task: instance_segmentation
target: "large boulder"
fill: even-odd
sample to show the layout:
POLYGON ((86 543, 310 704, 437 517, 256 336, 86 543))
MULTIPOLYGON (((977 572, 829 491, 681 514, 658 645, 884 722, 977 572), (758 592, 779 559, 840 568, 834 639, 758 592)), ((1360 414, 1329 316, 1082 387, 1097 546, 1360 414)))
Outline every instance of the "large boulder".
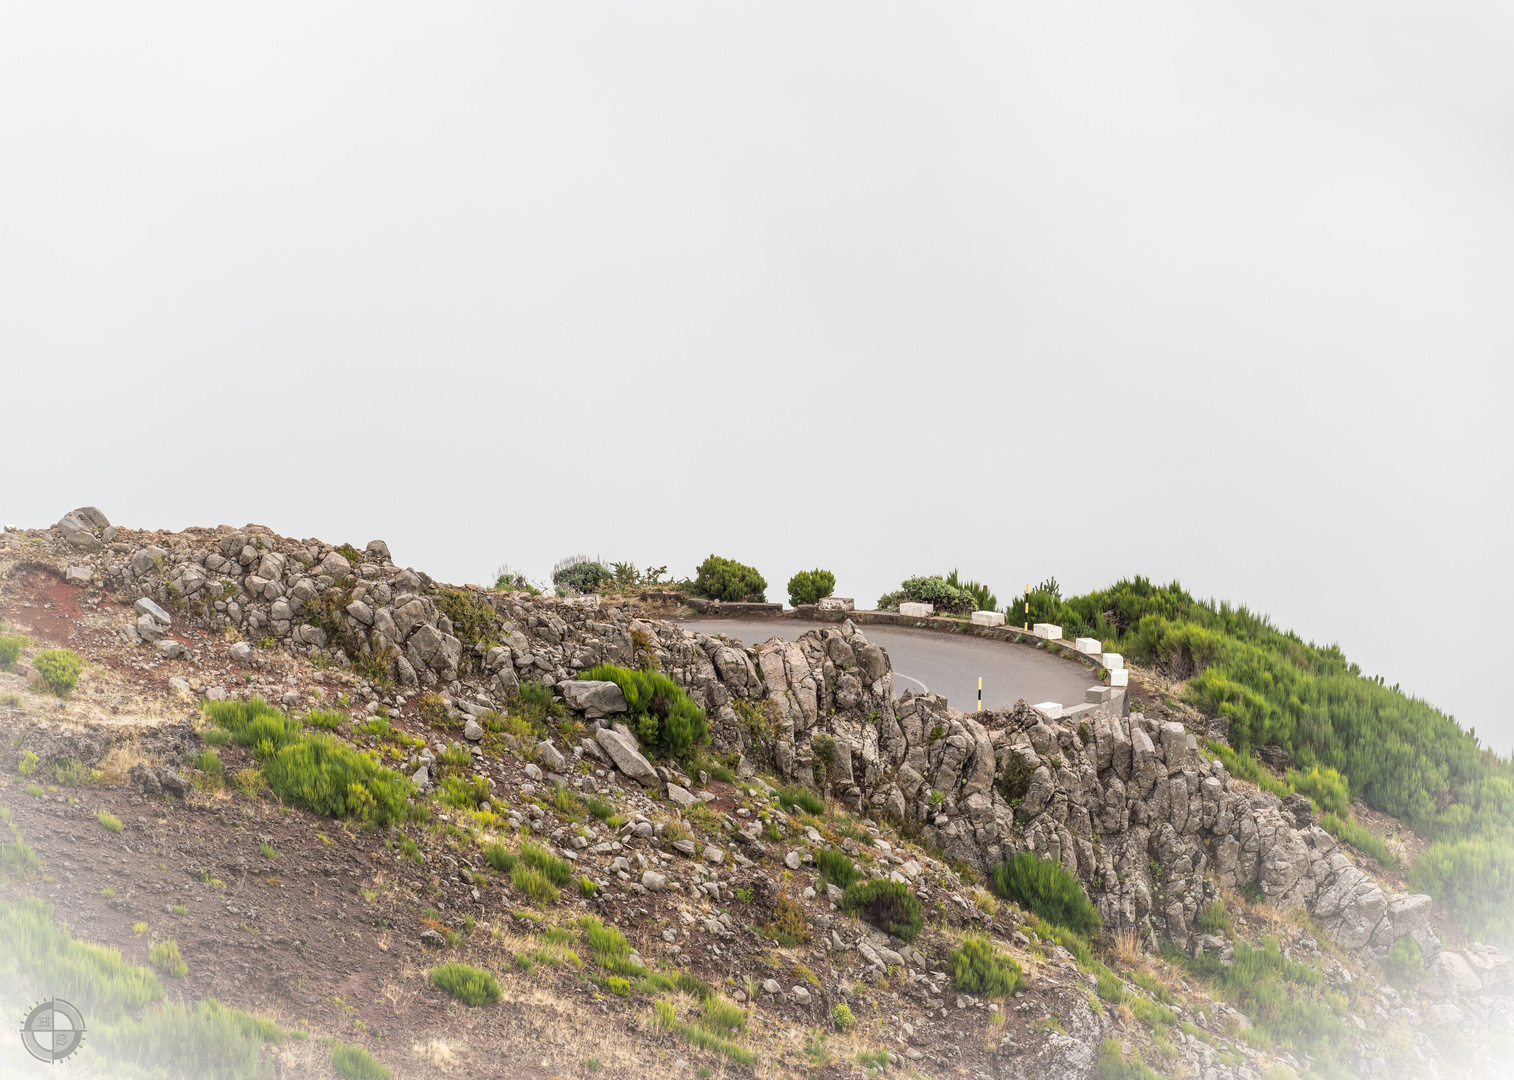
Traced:
POLYGON ((633 739, 626 735, 609 728, 600 728, 595 735, 596 740, 621 772, 646 787, 656 787, 660 781, 650 762, 640 753, 633 739))
POLYGON ((558 687, 570 709, 583 712, 589 720, 627 711, 627 702, 621 689, 615 682, 596 680, 567 680, 558 687))

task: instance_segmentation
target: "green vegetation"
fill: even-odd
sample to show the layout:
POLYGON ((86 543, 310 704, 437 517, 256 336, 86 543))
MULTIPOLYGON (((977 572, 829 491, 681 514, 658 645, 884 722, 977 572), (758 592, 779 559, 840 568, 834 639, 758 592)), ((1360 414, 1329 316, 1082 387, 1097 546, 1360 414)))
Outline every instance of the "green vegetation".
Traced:
POLYGON ((862 875, 851 858, 838 848, 820 849, 816 854, 816 862, 819 873, 818 882, 818 891, 823 892, 826 884, 833 884, 844 890, 855 882, 861 879, 862 875))
POLYGON ((259 698, 246 701, 207 702, 203 708, 208 718, 241 745, 250 748, 261 765, 266 783, 281 799, 322 815, 351 818, 384 827, 408 816, 408 799, 414 790, 408 778, 381 765, 374 754, 358 751, 327 732, 303 735, 300 721, 284 715, 259 698))
POLYGON ((492 973, 461 963, 447 963, 434 967, 429 978, 432 984, 468 1006, 475 1007, 498 1002, 502 994, 499 986, 492 973))
POLYGON ((973 593, 965 591, 941 576, 926 576, 906 579, 896 591, 882 595, 878 601, 878 609, 883 610, 898 610, 899 605, 906 602, 932 604, 937 615, 965 615, 977 609, 978 599, 973 593))
POLYGON ((777 794, 780 808, 786 811, 791 811, 796 805, 805 812, 817 816, 824 815, 826 811, 825 804, 814 794, 806 789, 794 787, 795 788, 779 788, 777 794))
POLYGON ((0 635, 0 670, 7 671, 15 670, 21 651, 30 644, 29 638, 19 635, 0 635))
POLYGON ((1081 883, 1059 863, 1039 858, 1032 852, 1021 852, 1011 860, 1005 860, 993 868, 992 881, 995 891, 1031 910, 1050 922, 1082 934, 1096 931, 1102 923, 1096 908, 1085 897, 1081 883))
POLYGON ((1360 824, 1355 817, 1339 817, 1332 813, 1325 813, 1318 822, 1323 829, 1361 852, 1374 858, 1386 868, 1396 867, 1400 860, 1388 847, 1382 839, 1360 824))
POLYGON ((1315 766, 1307 772, 1292 770, 1287 771, 1287 780, 1295 791, 1308 797, 1313 801, 1317 810, 1345 817, 1349 812, 1350 794, 1348 782, 1334 768, 1315 766))
POLYGON ((165 974, 175 978, 182 978, 189 972, 176 941, 172 939, 165 939, 152 945, 149 954, 149 960, 152 965, 165 974))
POLYGON ((100 773, 76 759, 69 758, 54 763, 51 769, 52 777, 58 785, 74 787, 82 786, 96 782, 100 777, 100 773))
POLYGON ((566 593, 593 594, 613 580, 615 574, 598 561, 589 559, 584 555, 574 555, 559 561, 554 568, 552 576, 553 585, 560 595, 566 593))
POLYGON ((1402 990, 1406 990, 1419 980, 1426 968, 1418 942, 1412 936, 1403 936, 1394 943, 1383 963, 1384 970, 1392 984, 1402 990))
POLYGON ((1114 1038, 1107 1038, 1103 1040, 1099 1059, 1092 1074, 1093 1080, 1158 1080, 1157 1075, 1138 1059, 1128 1061, 1122 1053, 1119 1041, 1114 1038))
POLYGON ((37 754, 30 750, 26 750, 22 754, 18 762, 17 770, 19 775, 24 777, 32 774, 38 766, 40 760, 37 754))
POLYGON ((360 1046, 345 1044, 335 1046, 332 1052, 331 1060, 334 1071, 345 1080, 389 1080, 391 1072, 360 1046))
POLYGON ((83 662, 77 653, 66 649, 44 649, 33 657, 32 666, 37 670, 41 683, 50 691, 61 698, 76 688, 83 662))
POLYGON ((259 842, 259 850, 261 855, 271 861, 280 857, 279 853, 267 840, 259 842))
POLYGON ((803 604, 817 604, 821 599, 831 596, 835 587, 835 575, 830 571, 817 568, 811 571, 799 571, 788 582, 787 589, 790 606, 797 607, 803 604))
POLYGON ((683 688, 662 672, 636 670, 609 664, 599 664, 581 673, 580 679, 612 681, 620 687, 627 701, 629 722, 637 733, 640 743, 656 755, 683 759, 707 740, 709 728, 705 713, 695 705, 683 688))
POLYGON ((25 880, 36 874, 40 869, 40 860, 27 842, 11 827, 13 838, 8 841, 0 842, 0 883, 7 883, 25 880))
POLYGON ((698 568, 694 584, 694 591, 697 596, 731 602, 761 602, 765 600, 766 580, 753 568, 740 563, 711 554, 698 568))
POLYGON ((1230 717, 1230 741, 1237 750, 1224 761, 1235 775, 1249 777, 1231 761, 1247 759, 1254 748, 1274 743, 1287 750, 1300 773, 1307 775, 1316 767, 1336 770, 1349 791, 1374 809, 1399 817, 1433 844, 1409 872, 1413 887, 1436 895, 1469 933, 1514 944, 1514 762, 1481 747, 1474 730, 1463 730, 1452 717, 1349 662, 1338 647, 1311 644, 1242 607, 1194 599, 1176 583, 1160 587, 1140 577, 1101 591, 1063 601, 1053 580, 1031 595, 1031 620, 1062 624, 1065 637, 1094 636, 1138 663, 1154 666, 1172 678, 1187 680, 1183 699, 1207 715, 1230 717))
POLYGON ((955 986, 960 990, 980 997, 993 998, 1011 995, 1021 983, 1021 968, 1013 958, 996 951, 986 936, 969 934, 949 956, 955 986))
POLYGON ((884 878, 851 884, 845 891, 840 907, 847 913, 864 919, 879 928, 907 942, 915 940, 924 924, 918 899, 908 887, 901 883, 884 878))
POLYGON ((856 1024, 855 1015, 846 1003, 837 1003, 833 1008, 831 1014, 832 1024, 840 1031, 844 1033, 852 1029, 856 1024))
POLYGON ((1196 924, 1197 930, 1201 933, 1212 935, 1222 935, 1231 931, 1231 923, 1222 898, 1217 898, 1199 914, 1196 924))
POLYGON ((745 1013, 713 996, 705 1000, 700 1014, 692 1021, 679 1020, 674 1002, 665 998, 654 1003, 653 1025, 660 1030, 676 1033, 698 1048, 720 1054, 741 1065, 751 1065, 755 1059, 752 1052, 727 1037, 734 1031, 729 1027, 730 1009, 741 1015, 739 1031, 745 1028, 745 1013))
POLYGON ((124 826, 121 820, 107 811, 101 810, 97 815, 98 822, 109 831, 117 833, 122 832, 124 826))
POLYGON ((314 709, 305 713, 302 719, 305 726, 323 730, 335 730, 339 728, 347 721, 348 717, 344 714, 334 710, 314 709))
POLYGON ((483 850, 484 857, 491 867, 502 873, 511 873, 518 862, 518 856, 502 844, 495 842, 485 846, 483 850))

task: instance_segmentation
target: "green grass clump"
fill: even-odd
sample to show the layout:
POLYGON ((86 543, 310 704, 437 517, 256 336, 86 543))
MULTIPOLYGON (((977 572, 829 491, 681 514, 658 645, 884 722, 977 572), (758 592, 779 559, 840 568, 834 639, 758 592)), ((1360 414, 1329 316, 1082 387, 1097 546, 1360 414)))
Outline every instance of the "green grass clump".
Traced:
POLYGON ((108 830, 115 833, 119 833, 123 831, 124 826, 121 820, 107 811, 102 810, 97 813, 97 819, 100 824, 108 830))
POLYGON ((78 678, 84 663, 77 653, 66 649, 45 649, 32 658, 32 666, 37 670, 40 681, 48 690, 60 697, 65 696, 77 687, 78 678))
POLYGON ((347 1044, 335 1046, 332 1052, 331 1060, 334 1071, 345 1080, 389 1080, 391 1071, 374 1058, 363 1047, 347 1044))
MULTIPOLYGON (((1385 868, 1396 868, 1400 861, 1381 838, 1360 824, 1354 816, 1340 817, 1333 813, 1325 813, 1320 820, 1320 826, 1338 839, 1365 854, 1375 859, 1385 868)), ((1481 891, 1485 894, 1492 891, 1485 886, 1481 891)))
POLYGON ((587 874, 580 877, 578 884, 580 895, 586 898, 592 898, 598 893, 598 886, 587 874))
POLYGON ((459 767, 467 767, 472 765, 472 754, 464 744, 454 742, 439 754, 439 760, 444 765, 459 767))
POLYGON ((1123 1001, 1126 996, 1118 978, 1111 971, 1102 971, 1097 974, 1096 991, 1098 998, 1116 1005, 1123 1001))
POLYGON ((967 935, 958 948, 951 951, 949 958, 955 987, 976 996, 988 998, 1002 997, 1013 993, 1021 982, 1021 968, 1014 959, 996 951, 985 935, 967 935))
POLYGON ((99 1025, 90 1023, 89 1043, 110 1065, 110 1071, 135 1076, 193 1077, 197 1080, 251 1080, 266 1077, 262 1046, 282 1042, 286 1034, 270 1021, 208 998, 191 1007, 172 1001, 147 1009, 140 1021, 126 1019, 99 1025))
POLYGON ((0 882, 11 882, 25 880, 40 872, 40 860, 29 844, 17 834, 11 841, 0 842, 0 882))
POLYGON ((786 811, 791 811, 796 805, 805 812, 813 815, 822 816, 826 811, 825 804, 815 795, 807 790, 800 788, 781 788, 777 793, 780 807, 786 811))
POLYGON ((819 891, 823 892, 825 883, 833 884, 844 890, 855 882, 861 879, 862 875, 851 858, 839 849, 830 848, 819 850, 816 854, 816 861, 819 872, 819 891))
POLYGON ((600 820, 606 820, 615 814, 616 810, 612 803, 596 795, 591 794, 583 798, 583 804, 594 817, 600 820))
POLYGON ((432 984, 469 1006, 476 1007, 497 1002, 501 996, 500 988, 492 973, 461 963, 446 963, 433 968, 430 977, 432 984))
POLYGON ((567 886, 572 878, 572 867, 567 861, 551 853, 549 849, 538 843, 526 840, 521 846, 519 858, 522 863, 539 871, 548 881, 557 886, 567 886))
POLYGON ((21 651, 30 644, 29 638, 19 635, 0 635, 0 670, 7 671, 15 670, 21 651))
POLYGON ((1349 813, 1350 795, 1349 784, 1339 772, 1332 768, 1316 765, 1307 771, 1289 769, 1286 774, 1287 780, 1295 791, 1310 798, 1318 810, 1344 817, 1349 813))
POLYGON ((260 854, 271 861, 280 857, 279 852, 267 841, 260 841, 259 846, 260 854))
POLYGON ((188 972, 188 967, 183 959, 177 942, 171 938, 154 943, 149 952, 149 960, 152 965, 165 974, 175 978, 183 978, 188 972))
POLYGON ((485 846, 483 850, 484 858, 493 869, 502 873, 511 873, 519 861, 519 856, 500 843, 494 842, 485 846))
POLYGON ((341 727, 348 719, 346 715, 338 711, 325 709, 314 709, 304 713, 303 720, 305 726, 323 730, 335 730, 341 727))
POLYGON ((874 879, 866 882, 856 882, 845 890, 841 905, 842 909, 907 942, 915 940, 924 924, 918 899, 904 884, 887 879, 874 879))
POLYGON ((556 903, 560 897, 560 889, 538 869, 518 861, 511 872, 511 882, 515 888, 540 906, 546 907, 556 903))
POLYGON ((225 770, 221 757, 215 750, 207 749, 196 756, 195 763, 196 768, 214 778, 220 778, 225 770))
POLYGON ((1403 936, 1391 946, 1383 963, 1384 970, 1393 986, 1405 991, 1417 982, 1424 973, 1425 965, 1418 942, 1412 936, 1403 936))
POLYGON ((550 805, 563 818, 569 820, 575 820, 582 816, 584 807, 576 795, 561 784, 556 784, 550 805))
POLYGON ((1081 935, 1096 931, 1102 923, 1096 908, 1086 898, 1081 884, 1061 863, 1039 858, 1032 852, 1022 852, 1010 860, 1005 860, 993 868, 992 879, 995 890, 1000 894, 1028 908, 1050 922, 1070 929, 1081 935))
POLYGON ((609 664, 600 664, 581 673, 580 679, 610 681, 619 686, 626 698, 628 709, 628 723, 636 732, 641 744, 658 755, 681 759, 689 756, 695 748, 708 740, 708 722, 704 713, 689 697, 686 691, 662 672, 631 669, 609 664))
POLYGON ((1225 909, 1223 898, 1217 898, 1199 914, 1196 924, 1196 929, 1201 933, 1211 935, 1222 935, 1231 931, 1231 921, 1225 909))
POLYGON ((1114 1038, 1105 1038, 1103 1042, 1099 1058, 1092 1075, 1093 1080, 1159 1080, 1156 1074, 1139 1059, 1126 1059, 1121 1050, 1119 1041, 1114 1038))
POLYGON ((20 757, 17 767, 18 774, 23 777, 31 775, 37 768, 40 760, 37 754, 30 750, 25 750, 20 757))
POLYGON ((588 940, 591 956, 597 964, 614 974, 641 976, 647 975, 645 969, 630 961, 631 947, 624 935, 615 927, 606 925, 595 916, 584 916, 580 921, 588 940))

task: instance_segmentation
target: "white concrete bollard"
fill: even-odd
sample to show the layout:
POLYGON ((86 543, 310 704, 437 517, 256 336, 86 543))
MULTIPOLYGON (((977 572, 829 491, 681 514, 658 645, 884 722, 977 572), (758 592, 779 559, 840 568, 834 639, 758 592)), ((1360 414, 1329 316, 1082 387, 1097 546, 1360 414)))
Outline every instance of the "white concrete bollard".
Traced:
POLYGON ((1075 647, 1078 652, 1087 655, 1099 655, 1102 651, 1102 643, 1097 639, 1080 637, 1075 640, 1075 647))
POLYGON ((1109 674, 1111 687, 1128 687, 1129 669, 1122 668, 1111 670, 1109 674))
POLYGON ((933 615, 933 605, 924 603, 907 603, 900 603, 899 612, 901 616, 912 618, 924 618, 933 615))
POLYGON ((1062 628, 1056 624, 1039 623, 1035 623, 1032 631, 1035 635, 1044 639, 1056 640, 1062 638, 1062 628))
POLYGON ((1063 708, 1062 703, 1052 702, 1044 702, 1033 706, 1035 710, 1043 715, 1046 719, 1051 720, 1061 719, 1063 708))
POLYGON ((1002 612, 986 611, 974 611, 971 617, 972 625, 993 627, 1005 625, 1005 616, 1002 612))
POLYGON ((1111 672, 1125 667, 1122 654, 1107 652, 1102 655, 1102 665, 1111 672))

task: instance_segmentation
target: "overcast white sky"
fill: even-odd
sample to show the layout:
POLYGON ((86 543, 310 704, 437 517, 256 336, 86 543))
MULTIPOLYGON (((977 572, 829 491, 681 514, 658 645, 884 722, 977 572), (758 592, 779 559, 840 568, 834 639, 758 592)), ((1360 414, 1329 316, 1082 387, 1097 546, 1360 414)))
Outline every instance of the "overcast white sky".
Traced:
POLYGON ((38 527, 85 503, 134 528, 260 522, 295 536, 390 541, 397 560, 454 581, 486 581, 502 560, 540 577, 576 550, 689 572, 712 550, 759 566, 777 600, 794 570, 825 565, 864 604, 906 576, 958 568, 1006 594, 1054 573, 1071 594, 1138 572, 1253 606, 1449 710, 1503 752, 1514 743, 1508 683, 1514 295, 1514 11, 1507 4, 1374 3, 1008 4, 69 5, 13 3, 0 8, 0 394, 0 519, 38 527))

